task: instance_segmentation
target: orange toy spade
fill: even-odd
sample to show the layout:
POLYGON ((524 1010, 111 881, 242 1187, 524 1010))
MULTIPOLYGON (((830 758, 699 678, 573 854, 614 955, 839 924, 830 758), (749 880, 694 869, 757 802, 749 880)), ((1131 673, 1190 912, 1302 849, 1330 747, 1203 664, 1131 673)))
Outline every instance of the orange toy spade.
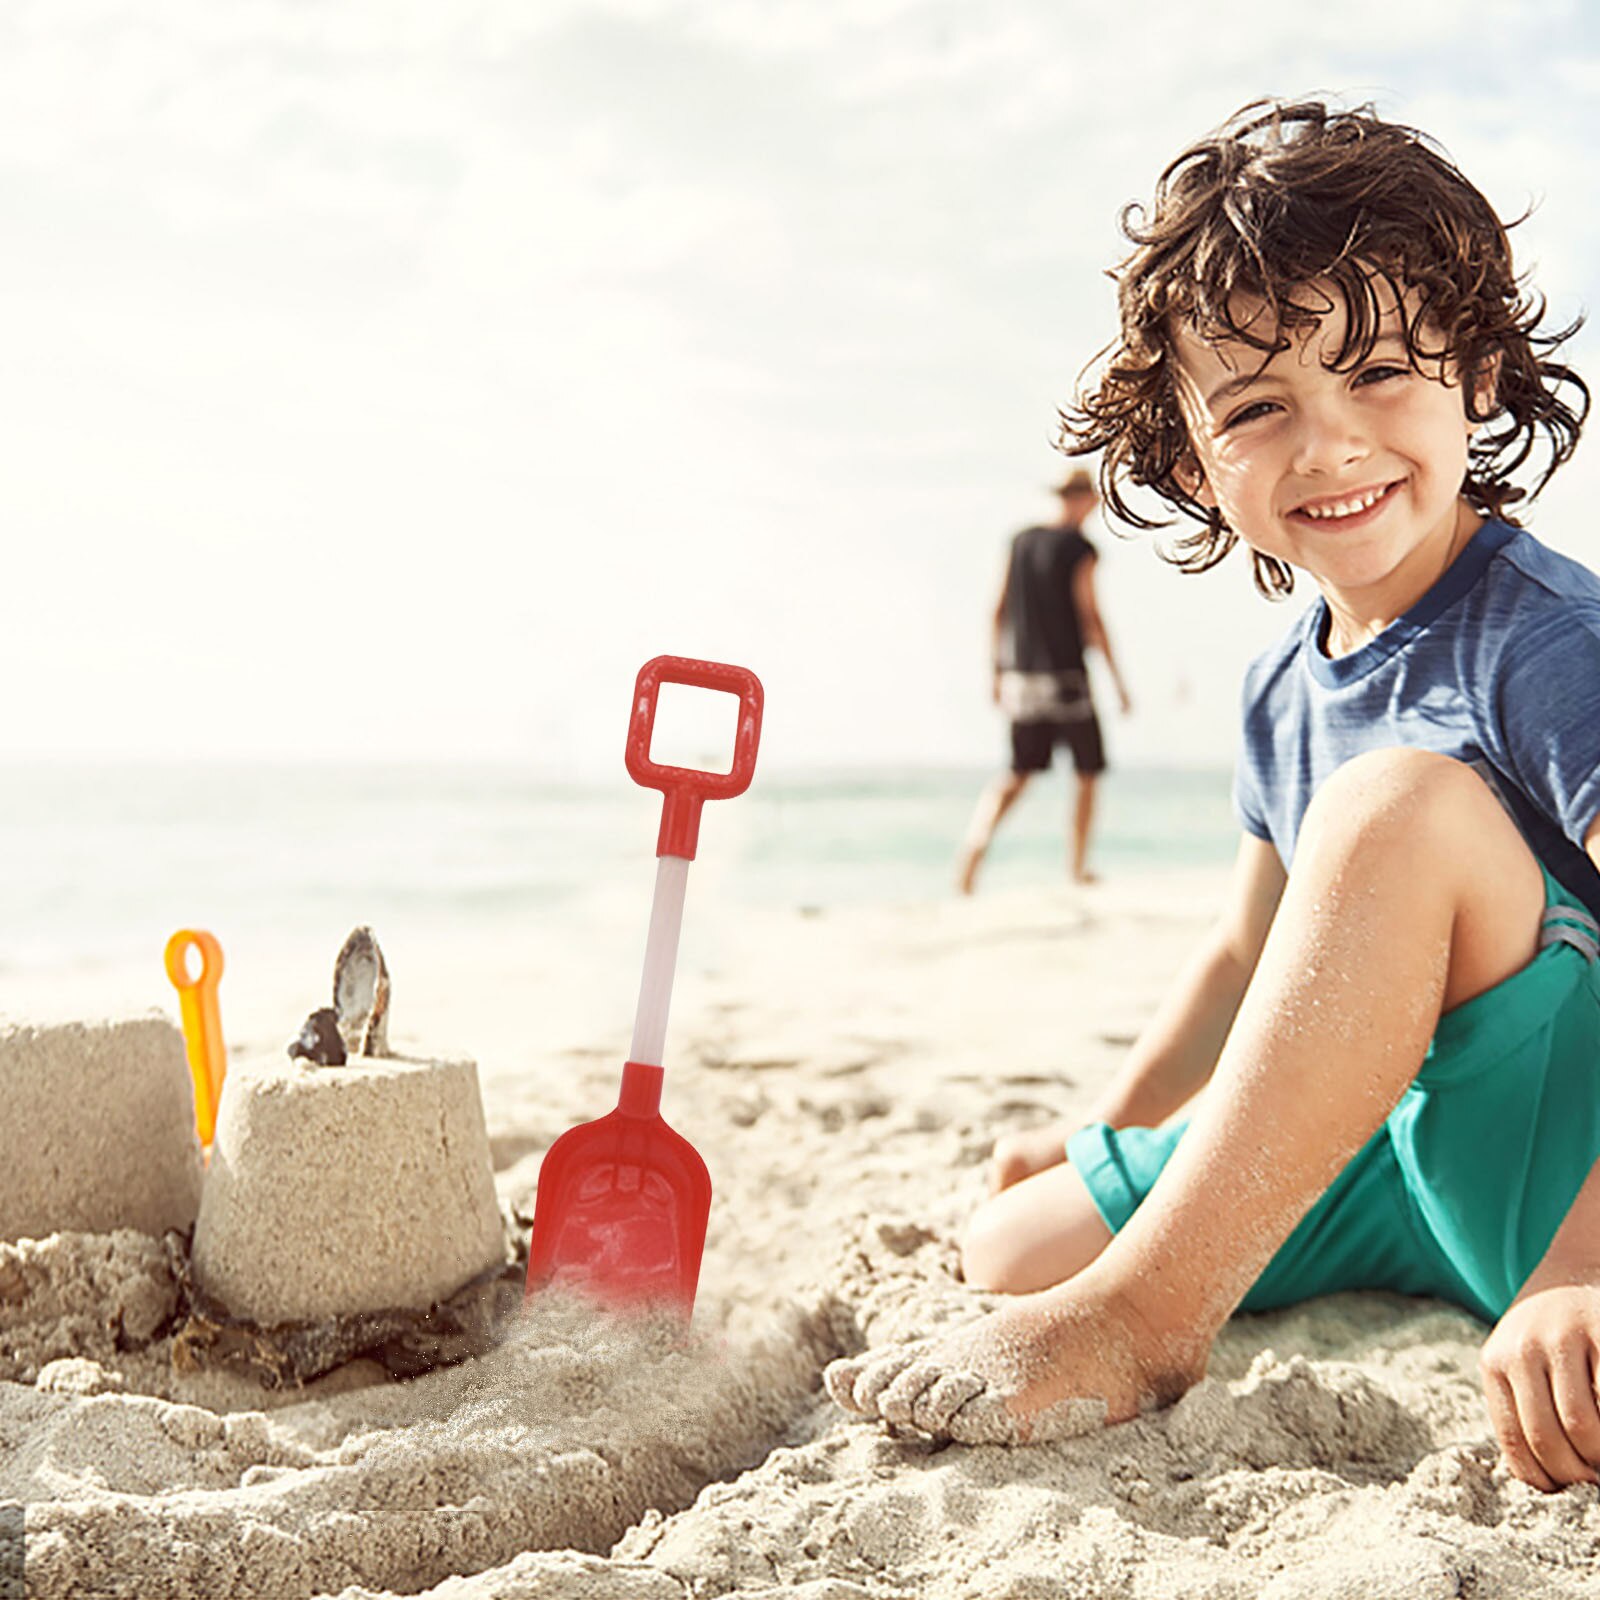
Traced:
POLYGON ((209 1147, 213 1140, 217 1109, 226 1072, 226 1055, 216 991, 223 971, 223 955, 216 937, 204 930, 182 929, 172 935, 165 949, 165 965, 170 980, 179 991, 182 1027, 193 1084, 197 1130, 202 1147, 209 1147), (199 953, 201 965, 198 977, 191 975, 188 962, 191 947, 199 953))
POLYGON ((763 689, 753 673, 734 666, 674 657, 656 657, 639 670, 625 751, 627 768, 636 782, 663 792, 656 884, 630 1058, 623 1067, 618 1107, 607 1116, 564 1132, 545 1154, 538 1182, 527 1282, 528 1294, 557 1278, 614 1307, 666 1302, 690 1318, 700 1270, 711 1195, 711 1182, 703 1158, 659 1114, 663 1072, 661 1063, 689 864, 695 855, 702 802, 738 796, 747 788, 754 770, 763 708, 763 689), (659 689, 666 682, 737 694, 740 704, 734 756, 728 773, 711 773, 653 763, 649 751, 659 689))

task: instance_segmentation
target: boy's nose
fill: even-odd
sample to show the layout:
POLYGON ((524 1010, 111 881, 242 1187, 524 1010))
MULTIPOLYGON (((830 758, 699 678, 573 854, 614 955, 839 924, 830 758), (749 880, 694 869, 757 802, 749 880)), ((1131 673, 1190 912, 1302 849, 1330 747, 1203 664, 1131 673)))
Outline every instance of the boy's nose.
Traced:
POLYGON ((1337 403, 1322 403, 1303 406, 1298 413, 1293 462, 1295 472, 1308 476, 1334 473, 1365 458, 1370 451, 1370 443, 1360 421, 1350 408, 1337 403))

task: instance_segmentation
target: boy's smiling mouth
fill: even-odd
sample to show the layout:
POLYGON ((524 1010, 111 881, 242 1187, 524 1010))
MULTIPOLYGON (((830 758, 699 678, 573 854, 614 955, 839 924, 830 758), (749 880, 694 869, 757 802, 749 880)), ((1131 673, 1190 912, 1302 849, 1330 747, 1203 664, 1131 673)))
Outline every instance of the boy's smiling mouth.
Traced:
POLYGON ((1349 527, 1365 522, 1384 506, 1403 480, 1395 480, 1388 483, 1348 492, 1342 495, 1321 497, 1304 502, 1290 511, 1289 516, 1325 527, 1349 527))

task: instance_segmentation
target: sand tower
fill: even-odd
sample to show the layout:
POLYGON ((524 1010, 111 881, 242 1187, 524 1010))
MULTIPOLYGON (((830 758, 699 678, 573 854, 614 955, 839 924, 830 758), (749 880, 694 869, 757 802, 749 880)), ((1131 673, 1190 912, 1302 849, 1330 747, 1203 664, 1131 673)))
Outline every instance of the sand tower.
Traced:
POLYGON ((202 1167, 191 1082, 181 1032, 167 1019, 154 1015, 130 1020, 48 1026, 0 1025, 0 1239, 39 1238, 60 1231, 102 1232, 129 1227, 154 1235, 192 1225, 200 1197, 202 1167))
POLYGON ((224 1093, 194 1236, 193 1263, 198 1284, 235 1314, 264 1325, 400 1307, 424 1309, 504 1261, 505 1250, 475 1064, 465 1059, 412 1059, 389 1055, 385 1038, 389 977, 369 929, 357 929, 340 954, 335 974, 335 1008, 313 1014, 288 1057, 235 1063, 224 1093))

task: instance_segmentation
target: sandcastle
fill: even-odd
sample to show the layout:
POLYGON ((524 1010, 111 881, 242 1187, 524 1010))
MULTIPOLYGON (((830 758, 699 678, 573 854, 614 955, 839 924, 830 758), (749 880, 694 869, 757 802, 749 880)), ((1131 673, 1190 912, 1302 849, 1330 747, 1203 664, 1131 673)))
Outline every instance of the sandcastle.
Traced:
POLYGON ((504 1262, 505 1250, 475 1064, 468 1059, 413 1059, 389 1055, 385 1038, 389 978, 369 929, 358 929, 341 952, 335 975, 335 1009, 314 1014, 288 1057, 234 1063, 223 1095, 193 1242, 193 1269, 198 1286, 234 1314, 265 1326, 395 1308, 425 1309, 504 1262))
POLYGON ((181 1033, 166 1018, 154 1016, 127 1020, 47 1026, 0 1026, 0 1094, 5 1132, 0 1169, 0 1239, 42 1238, 61 1231, 104 1232, 127 1227, 155 1235, 194 1223, 201 1192, 202 1160, 196 1131, 192 1086, 181 1033))

